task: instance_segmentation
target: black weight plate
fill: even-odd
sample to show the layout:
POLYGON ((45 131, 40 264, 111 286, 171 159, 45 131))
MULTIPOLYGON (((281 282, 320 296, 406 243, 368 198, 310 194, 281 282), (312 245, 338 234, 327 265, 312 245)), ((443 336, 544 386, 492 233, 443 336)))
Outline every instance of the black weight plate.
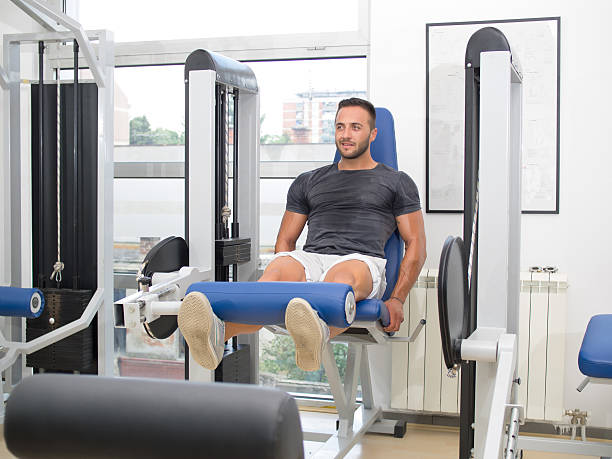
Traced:
MULTIPOLYGON (((170 272, 177 271, 181 268, 189 265, 188 254, 188 247, 184 239, 179 237, 171 236, 157 243, 147 254, 143 262, 145 266, 143 272, 146 277, 152 277, 155 272, 170 272)), ((176 316, 163 316, 151 322, 143 324, 147 334, 153 338, 160 339, 165 339, 171 336, 178 327, 176 316)))
POLYGON ((159 242, 148 252, 143 261, 145 266, 143 274, 148 277, 152 276, 155 272, 171 272, 179 270, 181 267, 188 266, 189 262, 188 257, 188 247, 184 239, 179 237, 171 236, 159 242))
POLYGON ((170 315, 166 316, 163 316, 149 323, 145 322, 143 325, 147 334, 152 338, 157 339, 165 339, 171 336, 178 327, 177 316, 170 315))
POLYGON ((460 353, 456 347, 460 340, 467 338, 469 319, 469 311, 467 277, 467 265, 465 259, 464 246, 462 238, 450 236, 445 241, 441 254, 438 277, 438 300, 439 316, 443 353, 446 365, 449 369, 461 363, 460 353))

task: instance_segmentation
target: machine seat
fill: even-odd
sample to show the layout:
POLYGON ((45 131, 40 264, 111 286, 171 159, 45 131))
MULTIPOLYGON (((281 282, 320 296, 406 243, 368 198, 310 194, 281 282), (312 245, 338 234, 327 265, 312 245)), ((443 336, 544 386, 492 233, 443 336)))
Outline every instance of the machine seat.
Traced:
POLYGON ((593 316, 590 320, 585 333, 579 354, 578 362, 581 372, 586 376, 597 378, 612 378, 612 314, 603 314, 593 316))

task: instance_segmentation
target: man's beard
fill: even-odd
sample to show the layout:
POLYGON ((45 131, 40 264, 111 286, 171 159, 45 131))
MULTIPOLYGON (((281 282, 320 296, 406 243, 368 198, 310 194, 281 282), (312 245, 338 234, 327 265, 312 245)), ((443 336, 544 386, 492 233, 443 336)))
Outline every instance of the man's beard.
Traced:
POLYGON ((348 155, 343 153, 341 146, 342 140, 336 142, 337 149, 341 156, 346 159, 355 159, 359 157, 365 153, 368 149, 369 145, 369 140, 367 139, 361 143, 356 143, 355 146, 356 149, 354 153, 348 155))

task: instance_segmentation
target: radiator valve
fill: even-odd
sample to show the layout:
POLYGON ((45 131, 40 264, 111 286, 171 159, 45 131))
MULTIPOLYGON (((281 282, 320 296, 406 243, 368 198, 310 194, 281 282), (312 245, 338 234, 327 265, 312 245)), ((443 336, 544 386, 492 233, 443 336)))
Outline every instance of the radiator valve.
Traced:
POLYGON ((588 413, 579 409, 575 409, 573 410, 565 410, 564 415, 570 417, 569 423, 557 426, 559 430, 560 434, 565 434, 569 432, 571 435, 571 439, 575 440, 576 436, 576 432, 579 427, 582 441, 586 441, 586 429, 588 413))

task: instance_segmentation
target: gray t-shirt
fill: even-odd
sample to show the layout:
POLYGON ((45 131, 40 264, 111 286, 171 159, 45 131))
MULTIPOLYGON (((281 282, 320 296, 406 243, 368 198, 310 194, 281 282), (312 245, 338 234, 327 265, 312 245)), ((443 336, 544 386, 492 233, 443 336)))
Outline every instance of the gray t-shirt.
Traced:
POLYGON ((369 170, 339 170, 336 163, 298 175, 288 191, 286 210, 308 216, 308 234, 304 250, 308 252, 341 255, 357 253, 384 258, 384 245, 396 227, 395 217, 421 210, 418 190, 414 182, 406 173, 395 170, 381 163, 369 170))

